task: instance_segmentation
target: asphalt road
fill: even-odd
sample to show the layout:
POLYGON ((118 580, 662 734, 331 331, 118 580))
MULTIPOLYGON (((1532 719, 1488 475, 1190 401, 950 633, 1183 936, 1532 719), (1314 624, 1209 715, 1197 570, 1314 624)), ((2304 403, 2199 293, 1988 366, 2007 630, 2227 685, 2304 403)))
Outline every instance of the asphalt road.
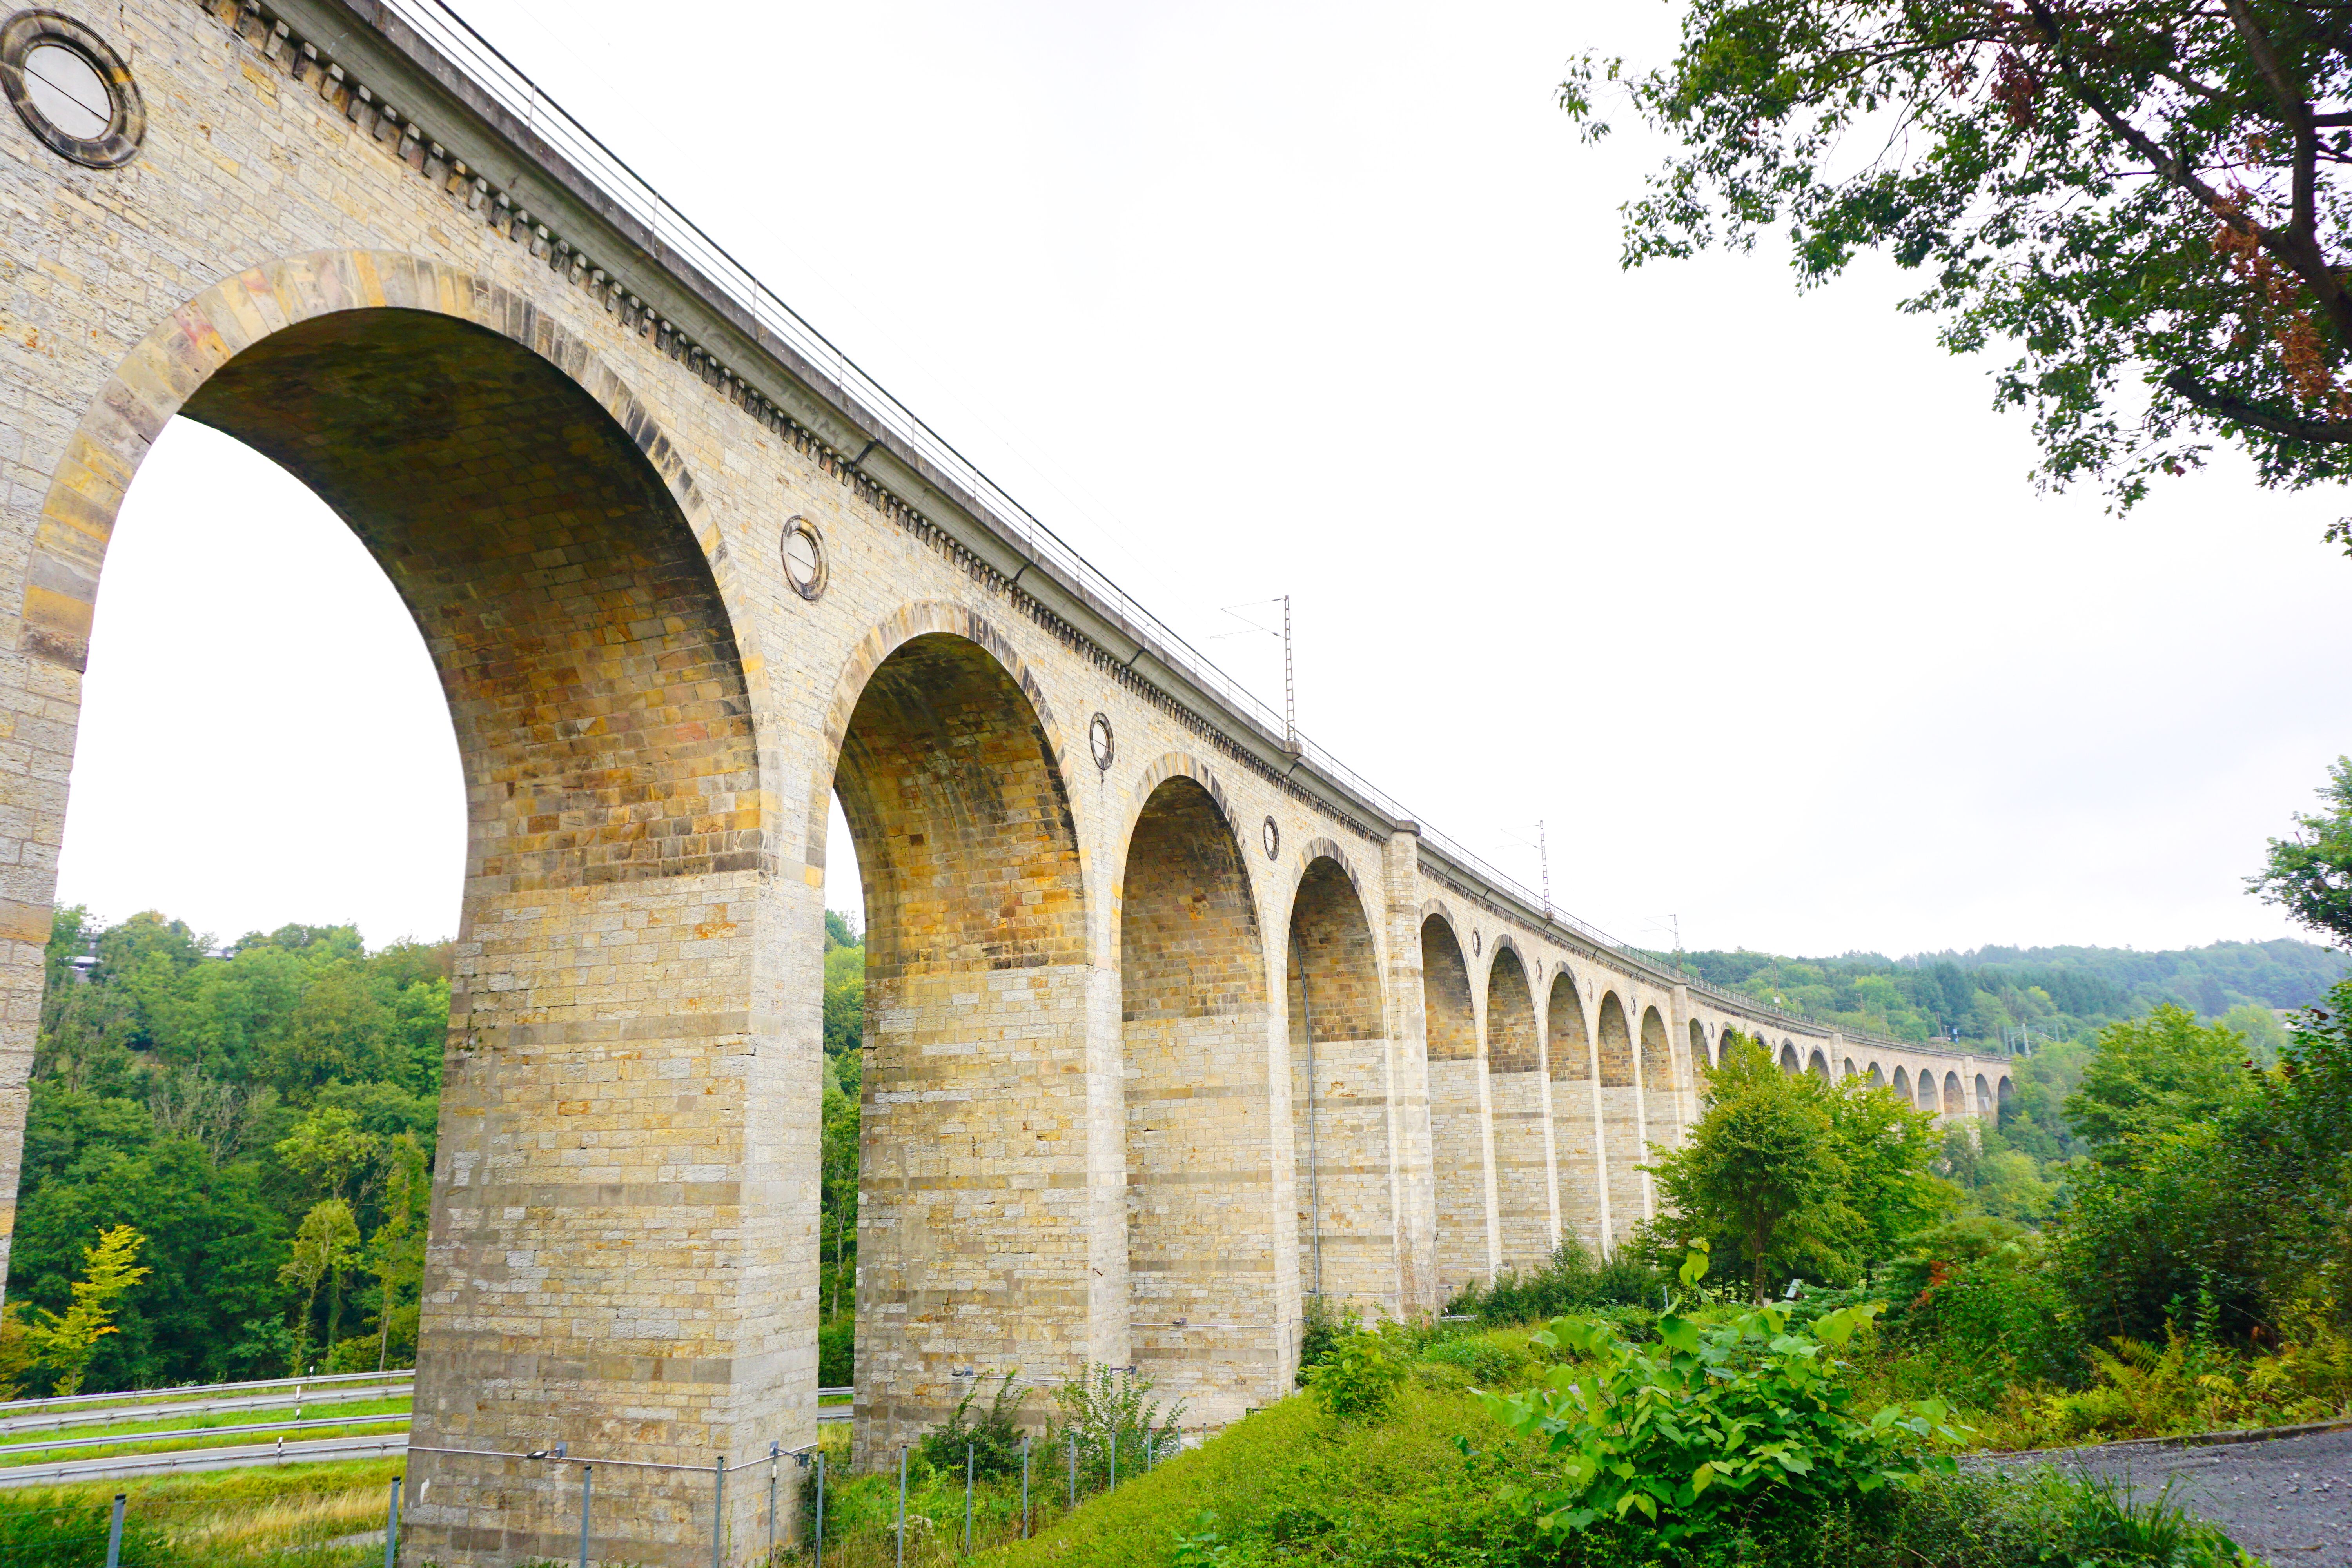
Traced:
POLYGON ((2173 1500, 2189 1511, 2219 1524, 2243 1548, 2282 1568, 2352 1568, 2352 1428, 2240 1443, 2187 1447, 2137 1443, 2053 1452, 2035 1458, 2076 1471, 2121 1477, 2137 1497, 2151 1497, 2171 1481, 2173 1500))

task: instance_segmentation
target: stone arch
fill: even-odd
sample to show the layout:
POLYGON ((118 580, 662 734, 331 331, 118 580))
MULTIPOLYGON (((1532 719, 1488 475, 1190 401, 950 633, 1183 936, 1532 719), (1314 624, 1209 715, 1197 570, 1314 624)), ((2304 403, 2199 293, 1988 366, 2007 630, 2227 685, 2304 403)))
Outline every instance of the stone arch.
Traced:
POLYGON ((1818 1047, 1813 1048, 1806 1062, 1806 1070, 1815 1077, 1824 1081, 1831 1081, 1832 1070, 1825 1050, 1818 1047))
POLYGON ((1779 1056, 1779 1066, 1784 1074, 1792 1076, 1801 1071, 1801 1065, 1793 1042, 1784 1041, 1779 1056))
POLYGON ((1660 1010, 1654 1005, 1643 1011, 1641 1038, 1640 1065, 1645 1114, 1644 1159, 1652 1157, 1650 1150, 1670 1148, 1678 1135, 1678 1122, 1675 1110, 1679 1085, 1673 1059, 1670 1037, 1660 1010))
POLYGON ((1940 1112, 1940 1096, 1933 1068, 1922 1066, 1915 1079, 1916 1108, 1932 1112, 1940 1112))
POLYGON ((1957 1070, 1948 1070, 1944 1078, 1941 1111, 1947 1118, 1966 1115, 1967 1109, 1962 1083, 1957 1070))
POLYGON ((1690 1042, 1690 1058, 1696 1074, 1703 1079, 1712 1065, 1706 1028, 1697 1018, 1689 1019, 1687 1027, 1690 1042))
POLYGON ((1556 973, 1548 993, 1546 1010, 1547 1062, 1551 1083, 1559 1208, 1563 1234, 1572 1232, 1595 1253, 1605 1244, 1601 1156, 1591 1043, 1582 997, 1573 975, 1564 964, 1556 973))
POLYGON ((1154 764, 1160 776, 1146 794, 1125 845, 1119 931, 1126 1168, 1128 1299, 1130 1358, 1174 1396, 1211 1414, 1240 1411, 1280 1372, 1261 1332, 1215 1325, 1273 1321, 1282 1314, 1276 1289, 1276 1216, 1271 1206, 1273 1086, 1269 1079, 1265 949, 1245 859, 1213 777, 1154 764))
MULTIPOLYGON (((37 679, 47 727, 70 740, 109 544, 122 503, 153 443, 175 414, 215 428, 270 458, 317 494, 368 548, 408 607, 443 685, 464 773, 467 824, 464 895, 441 1102, 439 1187, 425 1287, 418 1410, 457 1411, 438 1429, 499 1447, 595 1410, 641 1404, 656 1381, 683 1423, 771 1399, 775 1370, 808 1366, 814 1271, 785 1257, 782 1239, 810 1209, 779 1194, 810 1174, 784 1170, 784 1153, 811 1145, 762 1134, 749 1181, 622 1184, 609 1176, 614 1148, 660 1140, 674 1124, 667 1081, 696 1084, 727 1111, 695 1117, 713 1144, 740 1126, 755 1057, 778 1049, 781 1026, 754 1007, 754 931, 779 845, 777 765, 756 730, 767 677, 740 641, 761 596, 719 534, 680 448, 625 382, 553 312, 484 277, 397 252, 348 248, 274 259, 217 281, 178 306, 124 355, 58 455, 25 568, 17 653, 70 674, 37 679), (514 1382, 488 1408, 467 1381, 522 1337, 561 1333, 610 1302, 611 1237, 632 1237, 632 1265, 674 1283, 660 1324, 604 1321, 595 1355, 566 1378, 514 1382), (695 976, 697 1001, 655 1001, 590 977, 589 932, 600 972, 662 969, 695 976), (770 1345, 757 1374, 706 1346, 770 1345)), ((64 771, 16 808, 63 816, 64 771)))
POLYGON ((1642 1149, 1643 1131, 1634 1045, 1623 1003, 1614 990, 1604 993, 1600 1005, 1596 1047, 1600 1069, 1599 1090, 1602 1124, 1601 1134, 1612 1247, 1623 1239, 1647 1214, 1643 1173, 1636 1168, 1645 1158, 1642 1149))
POLYGON ((1995 1085, 1996 1098, 1996 1122, 2006 1121, 2011 1112, 2014 1102, 2015 1093, 2012 1079, 2009 1074, 2003 1073, 1999 1078, 1995 1085))
POLYGON ((1990 1086, 1983 1073, 1978 1073, 1974 1080, 1974 1100, 1971 1110, 1979 1119, 1990 1120, 1993 1117, 1994 1108, 1990 1086))
MULTIPOLYGON (((1003 629, 968 607, 947 601, 926 599, 907 602, 873 626, 850 651, 838 675, 821 725, 823 754, 839 755, 857 709, 878 670, 908 643, 923 637, 946 637, 971 644, 993 659, 1027 705, 1043 740, 1044 749, 1056 774, 1066 782, 1068 755, 1058 721, 1040 683, 1003 629)), ((806 822, 825 824, 835 780, 821 773, 813 779, 806 822)), ((826 834, 818 826, 808 833, 803 862, 814 870, 824 869, 826 834)), ((1150 792, 1144 788, 1138 796, 1138 810, 1150 792)))
POLYGON ((1885 1086, 1885 1080, 1879 1062, 1873 1058, 1868 1064, 1864 1079, 1871 1088, 1880 1088, 1885 1086))
POLYGON ((1499 1236, 1504 1268, 1521 1268, 1541 1265, 1556 1245, 1558 1220, 1542 1047, 1538 1037, 1532 985, 1517 943, 1505 935, 1495 939, 1486 977, 1486 1046, 1499 1236))
POLYGON ((1436 1218, 1436 1264, 1444 1294, 1473 1280, 1486 1280, 1499 1265, 1487 1065, 1482 1054, 1467 961, 1451 917, 1442 911, 1426 916, 1421 925, 1422 968, 1436 1218))
POLYGON ((997 647, 950 631, 922 631, 902 639, 874 667, 845 722, 832 782, 856 844, 867 918, 861 1163, 857 1451, 871 1457, 943 1418, 961 1390, 951 1373, 977 1363, 1053 1366, 1093 1319, 1079 1280, 1092 1279, 1086 1194, 1057 1184, 1071 1150, 1089 1143, 1087 1000, 1093 977, 1086 894, 1073 805, 1045 722, 997 647), (971 1161, 983 1131, 990 1145, 991 1184, 975 1186, 971 1161), (1018 1203, 993 1194, 1035 1189, 1018 1203))
POLYGON ((1892 1080, 1892 1090, 1907 1103, 1914 1100, 1909 1075, 1906 1068, 1898 1064, 1895 1070, 1892 1080))
POLYGON ((1849 1056, 1843 1059, 1840 1076, 1842 1079, 1854 1079, 1860 1075, 1854 1059, 1849 1056))
MULTIPOLYGON (((1372 931, 1355 883, 1340 858, 1319 852, 1305 862, 1290 893, 1285 958, 1298 1258, 1296 1268, 1303 1289, 1329 1298, 1392 1301, 1398 1280, 1393 1265, 1395 1216, 1390 1178, 1393 1163, 1388 1125, 1388 1047, 1383 1000, 1372 931)), ((1282 1336, 1286 1354, 1297 1354, 1296 1331, 1282 1336)))

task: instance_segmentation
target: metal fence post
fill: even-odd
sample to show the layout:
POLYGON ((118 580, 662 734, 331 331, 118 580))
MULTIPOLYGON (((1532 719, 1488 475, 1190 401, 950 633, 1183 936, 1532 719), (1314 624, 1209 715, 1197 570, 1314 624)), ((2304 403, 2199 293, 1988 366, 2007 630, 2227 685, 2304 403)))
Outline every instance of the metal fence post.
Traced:
POLYGON ((774 1562, 776 1547, 775 1542, 777 1521, 778 1483, 781 1451, 780 1441, 771 1440, 771 1473, 768 1500, 768 1531, 770 1542, 769 1563, 774 1562))
POLYGON ((721 1568, 723 1536, 723 1501, 726 1469, 724 1454, 716 1457, 714 1467, 715 1484, 711 1561, 712 1568, 721 1568))
POLYGON ((1027 1539, 1030 1532, 1031 1508, 1030 1500, 1031 1454, 1032 1437, 1024 1435, 1022 1459, 1022 1512, 1021 1539, 1027 1539))
POLYGON ((904 1568, 904 1548, 908 1456, 908 1449, 902 1445, 899 1475, 896 1552, 898 1568, 904 1568))
POLYGON ((1076 1435, 1074 1427, 1070 1432, 1069 1495, 1069 1507, 1074 1512, 1077 1499, 1077 1476, 1076 1435))
POLYGON ((396 1477, 390 1483, 390 1488, 383 1568, 394 1568, 397 1547, 399 1514, 404 1478, 396 1477))
POLYGON ((963 1541, 963 1555, 970 1555, 971 1548, 972 1517, 972 1503, 976 1444, 967 1441, 967 1468, 963 1541))
POLYGON ((583 1464, 582 1468, 583 1485, 579 1540, 579 1568, 587 1568, 590 1546, 591 1501, 593 1488, 593 1465, 583 1464))
POLYGON ((815 1518, 815 1568, 823 1568, 825 1494, 826 1486, 825 1456, 820 1447, 816 1460, 817 1465, 815 1518))
POLYGON ((126 1494, 117 1493, 112 1500, 110 1526, 106 1553, 106 1568, 120 1568, 121 1540, 123 1531, 126 1494))
POLYGON ((1117 1466, 1118 1455, 1119 1440, 1118 1429, 1114 1422, 1110 1434, 1111 1443, 1108 1466, 1108 1477, 1107 1491, 1115 1491, 1117 1481, 1117 1466))

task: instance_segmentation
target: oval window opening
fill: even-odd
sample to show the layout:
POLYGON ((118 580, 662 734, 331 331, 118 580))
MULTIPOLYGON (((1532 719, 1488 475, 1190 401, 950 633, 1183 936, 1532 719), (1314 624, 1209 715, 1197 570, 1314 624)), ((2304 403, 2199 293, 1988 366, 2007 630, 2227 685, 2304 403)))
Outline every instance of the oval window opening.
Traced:
POLYGON ((96 141, 105 136, 113 123, 115 104, 101 71, 79 51, 57 42, 41 42, 27 49, 22 63, 26 90, 35 110, 64 134, 83 141, 96 141))

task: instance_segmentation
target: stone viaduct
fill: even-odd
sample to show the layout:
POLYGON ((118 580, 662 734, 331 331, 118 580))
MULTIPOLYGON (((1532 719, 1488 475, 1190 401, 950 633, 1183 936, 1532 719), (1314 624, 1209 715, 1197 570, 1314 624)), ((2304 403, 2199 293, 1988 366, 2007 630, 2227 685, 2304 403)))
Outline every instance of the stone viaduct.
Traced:
MULTIPOLYGON (((1878 1077, 1947 1118, 1982 1115, 2008 1088, 2001 1061, 1828 1034, 1613 946, 1452 847, 1243 698, 640 191, 615 187, 558 114, 476 58, 425 0, 124 0, 0 22, 0 188, 9 240, 0 262, 0 1188, 12 1201, 81 680, 110 524, 150 444, 173 414, 226 430, 304 479, 366 543, 411 607, 444 683, 463 757, 470 820, 413 1434, 410 1562, 495 1563, 570 1552, 572 1493, 530 1449, 698 1465, 814 1437, 822 862, 833 791, 855 829, 871 928, 860 1239, 858 1446, 875 1455, 940 1415, 969 1367, 1057 1379, 1090 1362, 1139 1365, 1213 1424, 1289 1387, 1307 1295, 1426 1312, 1462 1283, 1539 1261, 1569 1233, 1603 1248, 1655 1211, 1643 1151, 1676 1139, 1727 1027, 1763 1035, 1790 1069, 1878 1077)), ((709 1479, 614 1471, 599 1558, 696 1562, 709 1479)), ((729 1518, 750 1561, 754 1488, 729 1518)), ((267 784, 246 832, 268 854, 267 784)))

